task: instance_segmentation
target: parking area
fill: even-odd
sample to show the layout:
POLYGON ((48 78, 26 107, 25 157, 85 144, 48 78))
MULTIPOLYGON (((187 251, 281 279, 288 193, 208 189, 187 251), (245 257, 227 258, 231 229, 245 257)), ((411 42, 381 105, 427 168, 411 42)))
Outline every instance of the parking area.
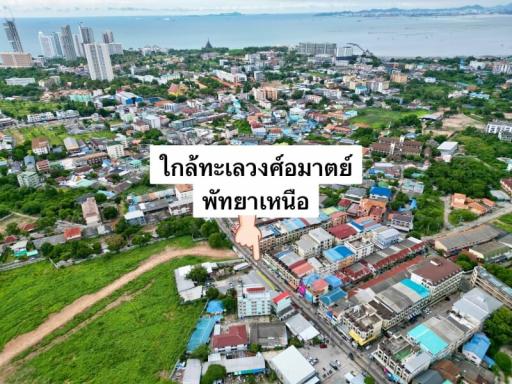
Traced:
POLYGON ((312 363, 316 370, 321 381, 325 383, 344 383, 344 376, 349 372, 359 373, 360 371, 354 363, 348 358, 346 354, 336 347, 328 344, 326 349, 319 346, 306 346, 300 349, 301 353, 312 363))

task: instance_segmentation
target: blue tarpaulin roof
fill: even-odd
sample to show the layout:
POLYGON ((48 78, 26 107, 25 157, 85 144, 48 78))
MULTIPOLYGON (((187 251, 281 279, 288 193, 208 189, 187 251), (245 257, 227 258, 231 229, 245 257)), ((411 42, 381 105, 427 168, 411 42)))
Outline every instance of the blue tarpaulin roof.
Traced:
POLYGON ((213 331, 215 324, 222 319, 222 316, 214 316, 212 317, 204 317, 200 318, 197 324, 195 329, 190 338, 189 342, 187 346, 187 352, 192 352, 200 346, 209 342, 210 336, 213 331))

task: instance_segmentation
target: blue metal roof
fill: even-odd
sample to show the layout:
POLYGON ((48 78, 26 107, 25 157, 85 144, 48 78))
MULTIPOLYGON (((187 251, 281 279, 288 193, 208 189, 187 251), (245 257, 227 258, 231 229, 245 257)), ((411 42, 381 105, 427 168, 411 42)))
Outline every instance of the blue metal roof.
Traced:
POLYGON ((342 280, 337 277, 333 275, 329 275, 325 277, 324 278, 324 279, 328 284, 331 289, 335 289, 341 287, 342 285, 342 280))
POLYGON ((353 256, 353 252, 345 246, 344 245, 340 245, 335 247, 328 250, 324 251, 324 257, 328 259, 330 262, 334 263, 345 259, 351 256, 353 256))
POLYGON ((347 293, 340 288, 336 288, 336 289, 329 292, 321 296, 320 299, 324 304, 328 306, 343 298, 347 296, 347 293))
POLYGON ((314 273, 311 274, 303 278, 303 282, 306 286, 310 286, 313 282, 320 279, 320 277, 318 274, 314 273))
POLYGON ((479 332, 474 335, 463 347, 463 352, 470 352, 482 359, 484 358, 491 344, 489 338, 483 333, 479 332))
POLYGON ((370 195, 384 196, 391 199, 392 193, 391 189, 382 187, 372 187, 370 190, 370 195))

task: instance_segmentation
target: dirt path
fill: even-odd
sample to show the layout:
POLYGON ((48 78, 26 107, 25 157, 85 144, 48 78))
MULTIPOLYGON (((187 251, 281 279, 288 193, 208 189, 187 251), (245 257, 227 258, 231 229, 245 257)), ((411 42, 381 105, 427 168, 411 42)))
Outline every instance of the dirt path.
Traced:
POLYGON ((47 336, 60 327, 64 325, 76 316, 89 308, 101 300, 107 297, 130 282, 159 265, 180 256, 202 256, 214 258, 228 258, 237 256, 230 250, 216 250, 211 248, 206 245, 199 245, 195 247, 187 249, 168 249, 147 259, 134 270, 127 273, 98 291, 81 297, 65 307, 60 311, 49 316, 49 318, 33 331, 17 336, 6 344, 3 350, 0 354, 0 367, 6 364, 18 354, 42 341, 47 336))

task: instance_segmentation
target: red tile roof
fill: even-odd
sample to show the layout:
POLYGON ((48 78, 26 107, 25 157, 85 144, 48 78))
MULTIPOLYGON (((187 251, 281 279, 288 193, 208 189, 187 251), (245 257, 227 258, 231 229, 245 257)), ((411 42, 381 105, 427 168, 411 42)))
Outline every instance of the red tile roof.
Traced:
POLYGON ((6 237, 5 236, 4 243, 8 244, 13 243, 17 241, 17 237, 14 235, 10 235, 6 237))
POLYGON ((286 291, 281 293, 272 299, 275 305, 276 304, 277 304, 282 300, 286 298, 290 297, 290 293, 286 291))
POLYGON ((302 277, 306 275, 314 269, 310 264, 306 262, 292 269, 292 272, 299 277, 302 277))
POLYGON ((74 239, 77 238, 81 237, 81 228, 79 227, 70 227, 72 228, 67 228, 64 232, 64 236, 66 240, 74 239))
POLYGON ((343 198, 338 202, 338 206, 348 208, 352 203, 351 201, 345 198, 343 198))
POLYGON ((345 239, 356 234, 357 234, 357 230, 351 226, 347 224, 342 224, 335 226, 328 229, 328 232, 334 236, 339 239, 345 239))
POLYGON ((223 348, 233 346, 244 345, 248 345, 248 340, 247 331, 245 325, 234 325, 229 328, 227 333, 222 334, 218 335, 214 335, 212 339, 212 346, 215 348, 223 348))
POLYGON ((36 224, 34 223, 27 223, 20 226, 20 230, 25 232, 29 232, 33 231, 36 227, 36 224))

